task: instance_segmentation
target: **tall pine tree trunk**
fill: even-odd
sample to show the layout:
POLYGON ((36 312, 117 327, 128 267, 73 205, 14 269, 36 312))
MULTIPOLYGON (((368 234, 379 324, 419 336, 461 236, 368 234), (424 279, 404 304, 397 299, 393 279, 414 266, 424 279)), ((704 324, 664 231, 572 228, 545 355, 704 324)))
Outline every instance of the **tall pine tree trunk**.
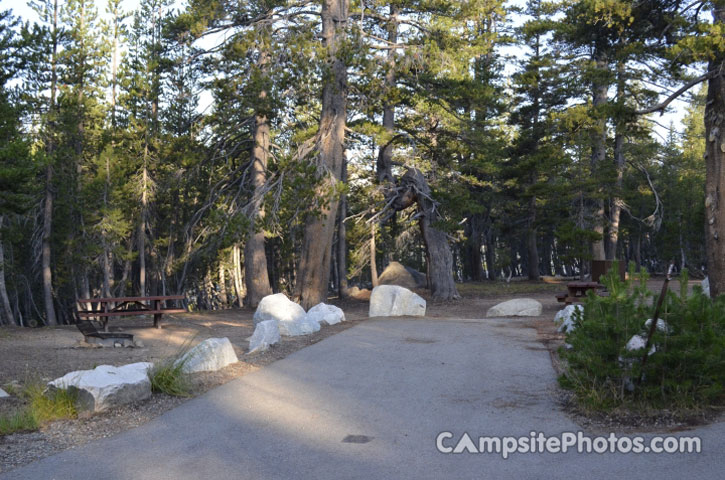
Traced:
POLYGON ((4 265, 4 253, 2 239, 2 230, 4 217, 0 214, 0 306, 4 315, 0 315, 0 324, 15 325, 15 320, 7 292, 6 285, 4 265))
POLYGON ((43 223, 41 253, 41 263, 46 321, 46 325, 57 325, 53 296, 53 287, 51 265, 51 243, 53 207, 54 203, 53 164, 55 149, 56 102, 57 88, 57 54, 59 39, 58 23, 59 19, 59 9, 58 0, 53 2, 53 23, 51 35, 52 46, 51 61, 51 79, 49 112, 50 118, 47 145, 48 162, 46 167, 45 184, 45 196, 43 206, 43 223))
POLYGON ((530 201, 530 210, 529 225, 527 230, 528 276, 529 280, 539 280, 540 276, 539 271, 539 258, 537 241, 538 233, 536 226, 536 197, 532 197, 530 201))
MULTIPOLYGON (((347 216, 347 197, 343 192, 340 201, 338 225, 337 258, 338 294, 341 298, 345 296, 348 289, 347 272, 347 254, 346 229, 345 220, 347 216)), ((344 156, 342 168, 341 180, 345 185, 347 182, 347 162, 344 156)))
POLYGON ((319 193, 321 198, 330 198, 329 202, 324 202, 320 210, 320 215, 310 216, 306 222, 297 281, 297 291, 303 307, 307 309, 326 299, 329 281, 332 239, 334 233, 336 216, 339 200, 332 192, 342 175, 347 107, 347 67, 342 57, 338 55, 344 39, 349 10, 349 0, 323 0, 321 14, 322 36, 328 59, 327 65, 331 69, 323 87, 322 98, 322 108, 318 133, 319 151, 318 163, 323 175, 319 193))
MULTIPOLYGON (((254 146, 252 152, 252 181, 254 189, 254 197, 252 203, 253 211, 251 216, 252 220, 252 229, 245 245, 244 251, 246 295, 245 303, 251 307, 256 307, 263 297, 272 294, 268 273, 264 234, 262 230, 257 231, 258 221, 264 217, 263 202, 263 197, 270 146, 270 131, 267 117, 263 115, 256 115, 253 130, 254 146)), ((264 97, 266 95, 263 91, 260 96, 264 97)))
MULTIPOLYGON (((711 295, 713 298, 725 292, 725 122, 725 74, 723 70, 725 63, 725 50, 716 50, 715 55, 709 62, 708 71, 719 71, 708 80, 708 90, 704 118, 706 142, 706 196, 705 200, 707 232, 706 239, 708 271, 711 295)), ((713 19, 715 25, 722 28, 725 24, 725 2, 717 1, 713 3, 713 19)))
POLYGON ((624 143, 624 137, 621 132, 617 132, 615 136, 615 143, 614 152, 616 173, 615 188, 615 194, 613 198, 610 215, 610 225, 608 233, 607 252, 606 260, 614 260, 616 257, 619 238, 622 205, 621 190, 622 192, 624 166, 625 162, 623 149, 624 143))
MULTIPOLYGON (((595 79, 592 85, 593 102, 592 104, 596 118, 595 127, 591 135, 592 148, 591 159, 592 172, 596 175, 603 165, 606 157, 607 117, 603 109, 608 100, 608 83, 601 78, 608 67, 608 63, 604 54, 598 47, 594 54, 594 59, 598 72, 595 72, 595 79)), ((606 258, 604 243, 605 211, 601 191, 599 197, 594 199, 593 226, 593 231, 600 235, 600 239, 592 242, 592 259, 597 260, 602 260, 606 258)))
MULTIPOLYGON (((620 223, 622 207, 622 191, 625 161, 624 154, 625 126, 622 120, 617 122, 615 134, 614 157, 616 174, 615 187, 610 214, 610 223, 608 235, 606 258, 608 260, 614 260, 616 257, 619 238, 620 223)), ((617 67, 617 99, 620 104, 624 103, 626 94, 625 89, 624 64, 620 62, 617 67)))

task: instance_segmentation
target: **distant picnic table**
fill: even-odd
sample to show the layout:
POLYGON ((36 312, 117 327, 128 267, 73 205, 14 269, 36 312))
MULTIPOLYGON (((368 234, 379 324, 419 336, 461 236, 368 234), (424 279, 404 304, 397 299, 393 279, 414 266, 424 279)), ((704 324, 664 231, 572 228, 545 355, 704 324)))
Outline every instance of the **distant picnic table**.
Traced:
POLYGON ((185 295, 167 295, 163 296, 127 297, 115 297, 88 299, 79 299, 77 303, 89 305, 87 309, 77 311, 78 317, 82 319, 93 318, 98 318, 102 323, 104 331, 108 331, 108 321, 110 317, 141 315, 154 315, 154 328, 161 328, 161 319, 163 314, 182 313, 186 312, 186 308, 168 307, 166 302, 175 302, 185 299, 185 295))
POLYGON ((569 305, 584 298, 589 290, 599 291, 606 287, 598 282, 575 281, 567 283, 567 292, 562 294, 556 295, 557 300, 566 304, 569 305))

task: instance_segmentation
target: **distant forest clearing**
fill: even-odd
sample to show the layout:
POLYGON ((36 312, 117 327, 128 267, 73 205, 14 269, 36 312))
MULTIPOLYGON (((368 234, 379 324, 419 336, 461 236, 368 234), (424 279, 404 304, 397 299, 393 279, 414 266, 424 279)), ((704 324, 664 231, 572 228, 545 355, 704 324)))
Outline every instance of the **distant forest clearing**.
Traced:
POLYGON ((37 0, 32 18, 0 13, 0 325, 39 326, 69 323, 78 298, 183 295, 197 308, 255 307, 266 294, 283 291, 307 309, 333 295, 346 297, 378 284, 378 277, 393 261, 423 273, 433 300, 459 299, 462 282, 501 279, 586 276, 592 260, 618 260, 660 273, 672 262, 698 280, 708 274, 713 297, 725 291, 725 86, 725 2, 615 1, 446 1, 252 0, 247 2, 191 0, 181 7, 168 0, 142 0, 132 12, 123 0, 37 0), (678 103, 686 105, 679 123, 661 124, 661 115, 678 103))

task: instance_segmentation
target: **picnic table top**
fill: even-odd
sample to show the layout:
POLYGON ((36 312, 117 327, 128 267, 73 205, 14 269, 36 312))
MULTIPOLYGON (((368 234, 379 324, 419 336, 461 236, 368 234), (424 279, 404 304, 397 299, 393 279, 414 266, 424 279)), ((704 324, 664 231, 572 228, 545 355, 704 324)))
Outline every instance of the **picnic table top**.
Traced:
POLYGON ((148 301, 161 300, 180 300, 186 297, 183 295, 168 295, 164 296, 157 296, 135 297, 111 297, 105 298, 83 299, 76 300, 80 303, 95 303, 118 302, 148 301))
POLYGON ((571 282, 567 283, 567 287, 574 288, 602 288, 605 286, 597 282, 575 281, 576 282, 571 282))

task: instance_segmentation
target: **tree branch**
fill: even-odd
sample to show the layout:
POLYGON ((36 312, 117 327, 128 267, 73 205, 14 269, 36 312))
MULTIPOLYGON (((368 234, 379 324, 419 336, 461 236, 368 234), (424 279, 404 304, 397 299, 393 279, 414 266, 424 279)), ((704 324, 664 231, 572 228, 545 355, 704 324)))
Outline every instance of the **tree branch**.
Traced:
POLYGON ((659 111, 663 111, 673 101, 682 94, 694 86, 707 80, 719 73, 722 70, 720 69, 710 71, 703 75, 687 83, 668 97, 661 103, 651 107, 641 110, 637 110, 633 113, 637 115, 643 115, 653 113, 659 111))

